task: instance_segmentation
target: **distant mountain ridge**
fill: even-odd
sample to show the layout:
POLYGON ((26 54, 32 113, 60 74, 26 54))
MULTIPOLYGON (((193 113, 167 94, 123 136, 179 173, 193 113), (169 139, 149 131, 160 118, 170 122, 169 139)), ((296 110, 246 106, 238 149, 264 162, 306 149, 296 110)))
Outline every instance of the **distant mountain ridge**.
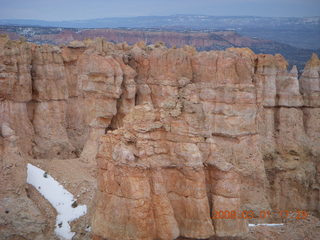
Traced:
POLYGON ((218 16, 196 15, 173 15, 171 16, 152 16, 105 18, 86 20, 60 21, 27 20, 19 19, 0 19, 0 25, 36 26, 45 27, 80 28, 146 28, 144 29, 153 28, 169 31, 202 31, 235 30, 239 33, 253 37, 263 38, 288 44, 300 48, 315 49, 320 48, 320 16, 310 17, 265 17, 243 16, 218 16))
POLYGON ((277 27, 294 25, 312 26, 320 26, 320 16, 310 17, 268 17, 246 16, 220 16, 198 15, 172 15, 170 16, 150 16, 128 17, 120 17, 102 18, 83 20, 54 21, 50 21, 31 19, 0 19, 0 25, 23 25, 53 27, 87 28, 125 27, 141 28, 142 27, 171 27, 175 26, 186 27, 191 27, 199 29, 211 27, 211 29, 218 28, 250 26, 255 26, 258 24, 264 24, 264 27, 277 26, 277 27))
POLYGON ((207 50, 224 50, 231 47, 249 47, 256 53, 266 53, 273 54, 280 53, 288 59, 290 65, 297 65, 299 69, 303 69, 305 63, 310 57, 313 52, 320 54, 320 49, 313 50, 297 48, 287 44, 281 43, 275 41, 249 37, 230 30, 228 31, 172 31, 153 28, 151 29, 93 29, 65 28, 43 27, 4 26, 3 26, 0 26, 0 33, 4 33, 9 35, 11 39, 19 39, 21 35, 29 41, 39 44, 49 44, 62 45, 67 44, 75 40, 84 40, 89 38, 93 39, 100 37, 112 42, 117 43, 126 42, 131 45, 142 40, 148 44, 154 44, 158 42, 163 42, 169 47, 181 47, 185 45, 192 45, 200 51, 207 50))

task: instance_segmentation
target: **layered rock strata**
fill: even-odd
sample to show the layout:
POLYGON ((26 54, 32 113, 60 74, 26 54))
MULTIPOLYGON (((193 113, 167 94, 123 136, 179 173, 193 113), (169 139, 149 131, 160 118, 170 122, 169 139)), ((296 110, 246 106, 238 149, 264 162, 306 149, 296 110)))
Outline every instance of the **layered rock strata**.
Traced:
MULTIPOLYGON (((246 219, 212 219, 214 211, 233 211, 251 210, 256 214, 265 209, 301 209, 319 212, 320 102, 320 61, 314 54, 299 79, 297 68, 287 71, 287 61, 280 55, 257 55, 248 49, 229 49, 225 51, 198 52, 188 46, 176 49, 168 49, 161 44, 147 46, 142 42, 133 45, 108 43, 101 39, 73 42, 66 46, 59 47, 46 45, 39 46, 2 37, 0 41, 0 126, 10 126, 18 138, 15 143, 22 156, 47 159, 80 157, 83 161, 94 163, 97 156, 98 170, 98 186, 97 201, 92 220, 94 234, 98 237, 109 239, 169 239, 174 239, 179 236, 198 239, 214 236, 238 236, 247 232, 246 219)), ((6 136, 2 132, 1 145, 4 150, 6 136)))

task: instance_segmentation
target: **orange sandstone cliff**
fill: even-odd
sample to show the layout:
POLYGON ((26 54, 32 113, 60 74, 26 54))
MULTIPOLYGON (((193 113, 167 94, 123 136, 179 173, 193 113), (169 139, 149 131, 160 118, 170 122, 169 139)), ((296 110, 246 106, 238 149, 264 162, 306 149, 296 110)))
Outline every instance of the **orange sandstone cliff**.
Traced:
MULTIPOLYGON (((161 44, 146 46, 142 41, 130 47, 126 44, 112 44, 101 39, 72 42, 66 46, 37 45, 19 41, 12 41, 2 35, 0 39, 0 148, 1 170, 0 214, 0 235, 8 238, 21 235, 27 239, 49 239, 49 228, 44 214, 35 198, 30 198, 25 190, 25 170, 27 162, 48 163, 58 159, 71 169, 76 168, 74 163, 85 164, 87 171, 98 170, 91 174, 97 181, 97 189, 94 184, 89 187, 95 194, 93 198, 83 200, 91 209, 86 221, 92 225, 91 236, 115 240, 153 240, 157 239, 170 240, 180 236, 197 239, 204 239, 213 236, 242 236, 248 231, 247 220, 212 219, 213 211, 228 210, 252 210, 256 214, 265 209, 296 209, 319 212, 320 154, 320 62, 317 56, 313 55, 299 78, 296 67, 288 71, 286 60, 280 55, 256 55, 249 49, 232 48, 224 51, 198 52, 191 47, 169 49, 161 44), (20 217, 3 212, 16 205, 25 207, 19 211, 20 217), (23 232, 17 232, 17 226, 22 227, 23 232)), ((76 235, 77 239, 91 239, 87 236, 83 237, 76 235)))

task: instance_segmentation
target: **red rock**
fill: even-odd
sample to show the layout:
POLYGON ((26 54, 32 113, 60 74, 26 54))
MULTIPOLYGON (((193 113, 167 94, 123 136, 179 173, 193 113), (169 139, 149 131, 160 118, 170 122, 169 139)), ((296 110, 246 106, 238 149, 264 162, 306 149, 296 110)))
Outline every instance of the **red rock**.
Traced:
MULTIPOLYGON (((320 153, 319 131, 319 60, 314 54, 299 80, 295 68, 288 72, 286 60, 280 55, 257 55, 248 49, 229 49, 225 51, 197 52, 191 47, 169 49, 160 43, 148 46, 141 42, 134 45, 108 43, 101 39, 75 42, 65 47, 41 46, 0 37, 0 125, 3 130, 0 139, 0 160, 10 164, 25 160, 17 155, 43 159, 80 157, 81 161, 87 161, 90 170, 98 169, 98 182, 97 205, 91 211, 94 236, 109 239, 167 239, 174 239, 180 236, 191 238, 208 238, 212 236, 241 236, 248 230, 245 220, 210 219, 214 210, 251 210, 256 213, 263 209, 302 209, 310 211, 319 211, 317 159, 320 153)), ((23 186, 22 177, 4 178, 8 186, 16 185, 23 186)), ((11 191, 3 187, 0 193, 15 198, 11 191)), ((42 225, 41 213, 34 221, 42 225)), ((65 32, 65 38, 75 38, 72 34, 65 32)), ((8 236, 13 232, 8 228, 3 228, 8 236)), ((23 163, 17 172, 23 172, 23 163)), ((29 201, 25 206, 33 206, 29 201)))

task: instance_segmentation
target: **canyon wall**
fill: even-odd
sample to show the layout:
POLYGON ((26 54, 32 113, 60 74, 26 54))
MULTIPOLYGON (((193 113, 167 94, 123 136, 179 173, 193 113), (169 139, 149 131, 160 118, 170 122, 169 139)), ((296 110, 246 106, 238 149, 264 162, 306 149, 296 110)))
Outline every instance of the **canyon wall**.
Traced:
MULTIPOLYGON (((61 47, 46 45, 39 46, 21 41, 12 41, 2 35, 0 39, 0 122, 2 129, 0 140, 1 165, 4 170, 1 177, 10 184, 23 186, 23 170, 28 158, 37 158, 47 162, 54 158, 63 159, 78 158, 98 168, 98 190, 92 216, 93 233, 96 237, 125 240, 134 239, 174 239, 179 236, 191 238, 207 238, 211 236, 240 236, 248 231, 247 222, 243 219, 232 220, 212 219, 213 211, 226 210, 251 210, 258 214, 260 210, 271 209, 320 211, 319 199, 320 167, 320 62, 317 56, 313 55, 299 78, 297 68, 287 71, 288 62, 280 55, 256 55, 249 49, 230 48, 225 51, 198 52, 190 46, 169 49, 161 44, 146 46, 142 41, 132 46, 125 44, 113 44, 100 39, 72 42, 67 46, 61 47), (9 179, 13 174, 19 183, 9 179)), ((23 193, 17 193, 9 189, 1 189, 1 201, 16 201, 19 197, 29 206, 36 207, 23 193)), ((33 215, 29 221, 37 221, 39 229, 44 224, 44 220, 33 215)))

